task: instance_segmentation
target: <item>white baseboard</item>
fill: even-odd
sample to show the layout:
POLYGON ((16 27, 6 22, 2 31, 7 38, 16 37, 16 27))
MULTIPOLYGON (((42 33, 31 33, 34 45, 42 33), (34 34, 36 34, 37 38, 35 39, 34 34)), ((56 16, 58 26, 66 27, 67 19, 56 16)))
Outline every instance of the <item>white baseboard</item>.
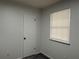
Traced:
POLYGON ((22 59, 22 57, 18 57, 20 58, 15 58, 18 59, 22 59))
MULTIPOLYGON (((32 54, 31 55, 37 54, 41 53, 40 52, 36 52, 32 54)), ((18 59, 22 59, 24 57, 18 57, 20 58, 15 58, 18 59)), ((27 56, 23 56, 26 57, 27 57, 27 56)), ((28 57, 29 56, 30 56, 29 54, 28 57)))
POLYGON ((41 53, 45 55, 51 59, 55 59, 54 58, 41 51, 41 53))
MULTIPOLYGON (((45 55, 51 59, 55 59, 54 58, 48 55, 44 52, 40 51, 42 52, 34 53, 37 54, 41 53, 45 55)), ((22 59, 22 57, 18 57, 20 58, 15 58, 18 59, 22 59)))

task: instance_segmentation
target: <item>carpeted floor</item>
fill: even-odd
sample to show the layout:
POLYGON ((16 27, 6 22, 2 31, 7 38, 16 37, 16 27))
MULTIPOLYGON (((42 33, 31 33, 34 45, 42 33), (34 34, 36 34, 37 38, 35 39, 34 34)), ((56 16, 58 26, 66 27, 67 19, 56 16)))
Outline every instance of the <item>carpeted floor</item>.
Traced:
POLYGON ((26 57, 22 58, 25 59, 49 59, 49 58, 41 53, 39 53, 39 54, 26 57))

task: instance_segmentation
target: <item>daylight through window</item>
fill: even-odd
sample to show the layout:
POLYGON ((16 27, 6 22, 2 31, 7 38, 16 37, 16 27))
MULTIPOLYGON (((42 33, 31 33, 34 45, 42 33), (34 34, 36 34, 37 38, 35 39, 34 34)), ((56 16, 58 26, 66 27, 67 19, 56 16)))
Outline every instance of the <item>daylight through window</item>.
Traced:
POLYGON ((54 40, 65 43, 69 43, 69 39, 70 25, 70 9, 64 9, 66 10, 62 10, 51 14, 50 17, 50 39, 53 40, 54 40))

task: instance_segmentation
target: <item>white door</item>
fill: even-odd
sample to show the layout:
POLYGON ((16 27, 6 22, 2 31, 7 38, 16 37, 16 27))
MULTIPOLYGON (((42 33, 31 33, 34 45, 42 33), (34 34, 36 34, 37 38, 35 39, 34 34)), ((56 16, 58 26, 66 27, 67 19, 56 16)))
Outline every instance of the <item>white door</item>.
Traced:
POLYGON ((37 34, 36 30, 37 32, 36 21, 34 21, 35 17, 36 17, 34 13, 31 13, 34 11, 30 11, 26 10, 28 11, 24 12, 24 36, 26 39, 24 41, 24 57, 31 55, 36 53, 36 43, 37 39, 36 38, 36 32, 37 34))
POLYGON ((23 39, 22 34, 22 15, 20 15, 20 13, 17 8, 14 7, 9 5, 8 6, 6 5, 0 5, 0 59, 15 59, 19 57, 22 57, 22 45, 23 41, 22 37, 23 39))

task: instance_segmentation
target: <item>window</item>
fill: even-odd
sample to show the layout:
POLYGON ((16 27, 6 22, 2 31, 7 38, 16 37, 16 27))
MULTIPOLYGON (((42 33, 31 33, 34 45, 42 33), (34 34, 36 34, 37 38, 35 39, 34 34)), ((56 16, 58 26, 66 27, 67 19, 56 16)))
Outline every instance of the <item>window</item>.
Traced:
POLYGON ((64 9, 66 10, 59 11, 51 14, 50 17, 50 39, 58 42, 64 43, 68 43, 69 45, 69 38, 70 24, 70 9, 64 9))

